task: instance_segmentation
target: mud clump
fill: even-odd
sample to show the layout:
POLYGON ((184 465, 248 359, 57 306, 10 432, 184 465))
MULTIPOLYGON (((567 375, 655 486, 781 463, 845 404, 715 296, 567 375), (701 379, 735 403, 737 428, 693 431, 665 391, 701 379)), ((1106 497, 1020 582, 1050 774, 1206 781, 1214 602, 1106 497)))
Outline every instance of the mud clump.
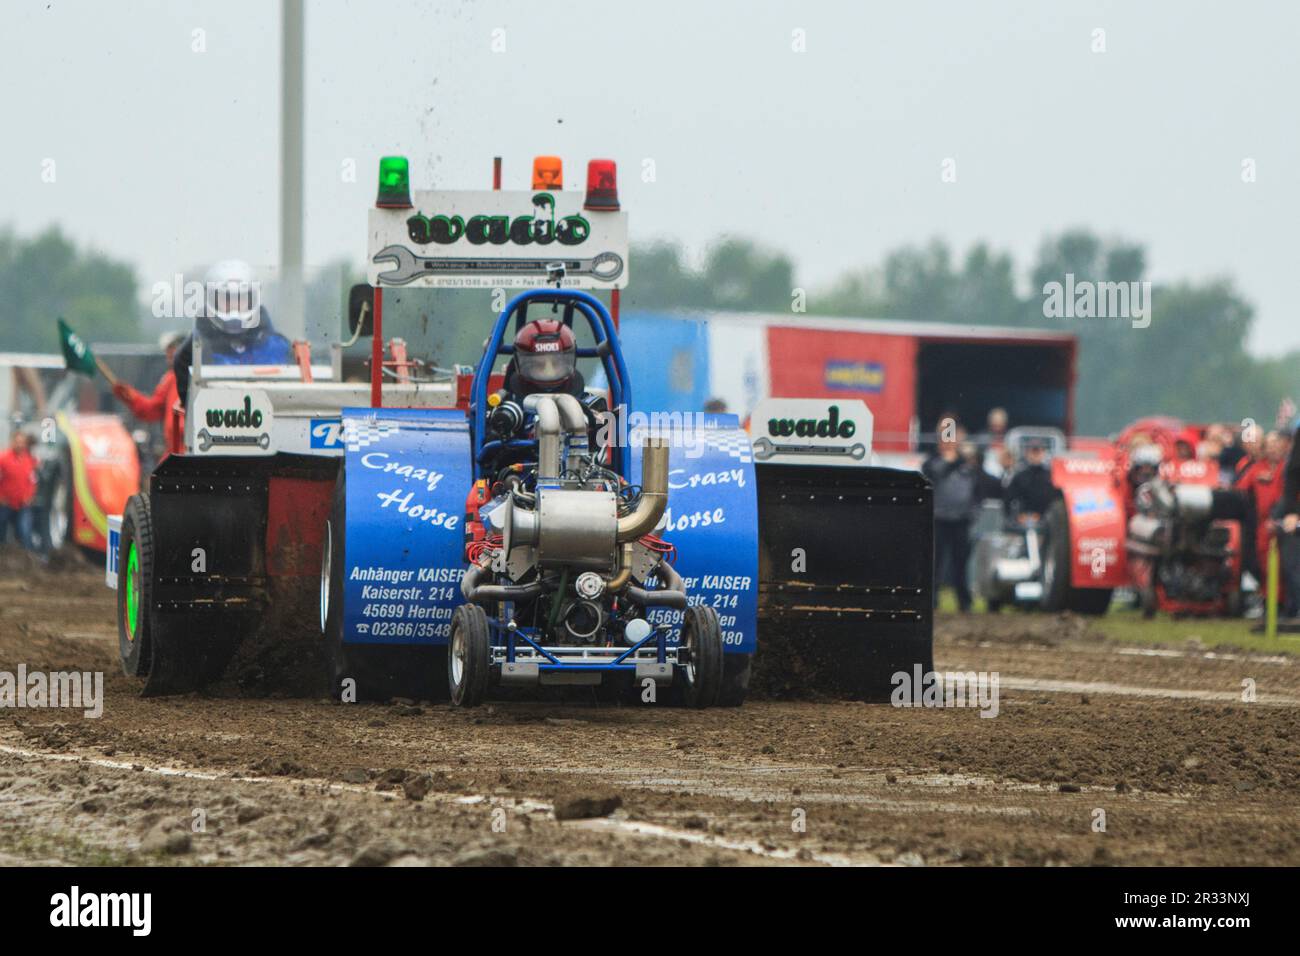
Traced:
POLYGON ((407 777, 401 784, 405 797, 412 801, 423 801, 432 788, 433 780, 430 774, 424 773, 407 777))
POLYGON ((557 800, 554 805, 554 816, 559 821, 597 818, 609 816, 624 804, 620 795, 585 794, 567 796, 557 800))
POLYGON ((150 830, 143 839, 140 846, 141 852, 148 854, 163 855, 182 855, 190 852, 192 845, 191 835, 185 831, 168 829, 160 825, 150 830))

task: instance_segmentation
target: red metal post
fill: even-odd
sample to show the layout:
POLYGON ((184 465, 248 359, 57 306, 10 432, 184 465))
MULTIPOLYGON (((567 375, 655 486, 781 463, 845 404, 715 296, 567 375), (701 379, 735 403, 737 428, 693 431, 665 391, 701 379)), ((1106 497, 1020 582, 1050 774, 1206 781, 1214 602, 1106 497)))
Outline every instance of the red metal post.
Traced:
POLYGON ((616 288, 611 291, 611 316, 615 330, 619 330, 620 289, 616 288))
POLYGON ((501 190, 502 160, 500 156, 495 156, 493 162, 493 190, 501 190))
POLYGON ((304 340, 296 340, 292 343, 293 353, 299 369, 301 380, 305 383, 313 383, 311 363, 310 343, 304 340))
POLYGON ((371 392, 371 407, 376 408, 382 407, 382 384, 384 349, 382 325, 382 309, 383 289, 380 285, 374 288, 373 305, 371 392))

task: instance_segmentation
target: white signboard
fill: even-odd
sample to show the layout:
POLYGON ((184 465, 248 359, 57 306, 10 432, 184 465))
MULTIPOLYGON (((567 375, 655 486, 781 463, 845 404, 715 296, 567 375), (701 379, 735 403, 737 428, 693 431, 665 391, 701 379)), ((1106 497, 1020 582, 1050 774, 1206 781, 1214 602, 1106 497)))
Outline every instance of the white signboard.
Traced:
POLYGON ((196 453, 208 455, 269 455, 275 453, 272 440, 273 415, 272 404, 264 390, 239 388, 201 388, 193 398, 192 409, 187 421, 191 449, 196 453))
POLYGON ((371 209, 369 214, 368 279, 371 285, 458 288, 534 288, 554 285, 559 265, 563 269, 560 285, 565 288, 598 289, 625 288, 628 278, 628 218, 625 212, 584 210, 584 193, 557 191, 416 191, 411 209, 371 209))
POLYGON ((757 403, 751 418, 751 437, 756 462, 775 463, 857 466, 871 464, 873 416, 866 404, 858 399, 820 399, 766 398, 757 403))

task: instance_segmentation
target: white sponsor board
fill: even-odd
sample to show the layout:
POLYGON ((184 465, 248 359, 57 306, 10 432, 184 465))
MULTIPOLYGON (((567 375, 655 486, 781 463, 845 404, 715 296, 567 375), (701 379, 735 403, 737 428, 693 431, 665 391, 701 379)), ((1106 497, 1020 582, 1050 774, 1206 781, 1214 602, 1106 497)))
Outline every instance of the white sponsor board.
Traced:
POLYGON ((186 423, 191 451, 207 455, 268 455, 276 453, 271 433, 274 422, 272 405, 265 391, 256 388, 200 388, 193 399, 191 412, 186 423))
POLYGON ((118 557, 122 523, 122 515, 108 515, 107 519, 106 580, 107 588, 116 590, 119 576, 118 557))
POLYGON ((581 192, 530 191, 416 191, 411 209, 370 209, 367 280, 373 285, 457 288, 533 288, 554 285, 554 264, 563 264, 563 288, 598 289, 624 288, 628 280, 628 220, 625 212, 585 210, 581 192))
POLYGON ((751 420, 751 435, 755 460, 761 463, 772 463, 859 466, 871 463, 873 416, 866 404, 858 399, 821 399, 767 398, 755 405, 751 420))

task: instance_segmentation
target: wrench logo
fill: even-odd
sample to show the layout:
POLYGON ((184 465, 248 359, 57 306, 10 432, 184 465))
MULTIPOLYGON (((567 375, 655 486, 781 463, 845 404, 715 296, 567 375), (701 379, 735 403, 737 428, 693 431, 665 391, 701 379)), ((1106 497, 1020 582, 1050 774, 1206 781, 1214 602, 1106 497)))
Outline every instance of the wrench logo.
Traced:
POLYGON ((236 446, 254 446, 266 451, 269 447, 271 440, 270 434, 266 432, 256 435, 213 435, 205 428, 197 432, 198 448, 199 452, 206 452, 215 445, 236 446))
POLYGON ((779 454, 842 457, 849 457, 856 461, 864 460, 867 448, 861 442, 850 445, 806 445, 776 444, 764 436, 753 441, 754 455, 757 460, 763 461, 779 454))
MULTIPOLYGON (((374 263, 392 262, 395 268, 378 275, 378 280, 385 285, 401 286, 423 276, 440 276, 449 277, 500 274, 549 278, 554 271, 556 259, 500 258, 439 258, 419 257, 403 245, 393 244, 382 249, 372 258, 374 263)), ((560 260, 567 276, 590 276, 602 281, 613 282, 624 272, 624 261, 618 253, 604 252, 592 258, 560 260)))

